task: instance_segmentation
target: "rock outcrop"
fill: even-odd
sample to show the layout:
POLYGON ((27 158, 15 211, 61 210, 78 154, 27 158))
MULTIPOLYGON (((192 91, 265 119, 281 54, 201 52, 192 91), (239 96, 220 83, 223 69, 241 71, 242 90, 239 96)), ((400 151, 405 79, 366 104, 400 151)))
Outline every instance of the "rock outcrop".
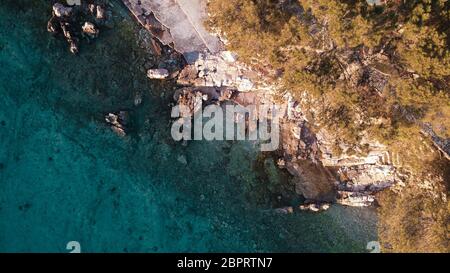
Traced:
MULTIPOLYGON (((376 141, 362 140, 366 145, 367 150, 366 154, 348 155, 344 153, 336 154, 332 151, 336 141, 331 133, 322 130, 316 134, 309 129, 308 121, 304 117, 299 103, 288 97, 288 110, 286 118, 281 126, 282 160, 286 168, 294 177, 296 190, 307 199, 314 201, 338 202, 345 205, 360 206, 366 206, 371 204, 375 201, 374 194, 395 184, 399 179, 396 168, 386 160, 387 148, 376 141)), ((339 143, 345 150, 347 144, 339 143)))
POLYGON ((73 8, 71 7, 64 6, 63 4, 59 3, 55 3, 53 6, 53 15, 59 18, 66 18, 70 17, 73 13, 73 8))
POLYGON ((99 30, 93 23, 89 22, 85 22, 83 26, 82 25, 82 30, 84 34, 91 38, 97 38, 99 34, 99 30))
POLYGON ((180 108, 185 110, 188 112, 181 112, 181 117, 193 116, 195 112, 196 112, 202 109, 202 107, 212 104, 218 104, 225 101, 234 101, 235 97, 240 93, 235 90, 230 88, 220 87, 185 87, 179 89, 175 91, 174 95, 174 99, 179 105, 184 107, 180 108))
POLYGON ((258 91, 271 91, 271 86, 266 84, 263 76, 245 65, 239 62, 235 54, 229 51, 223 51, 218 54, 199 54, 197 59, 192 64, 188 64, 181 72, 178 78, 178 84, 187 86, 192 85, 197 86, 220 87, 228 87, 233 88, 241 92, 258 91))
MULTIPOLYGON (((185 1, 171 0, 163 5, 162 1, 134 0, 123 0, 142 25, 164 44, 168 45, 173 43, 174 48, 183 54, 188 64, 178 75, 177 83, 185 87, 176 91, 174 98, 179 105, 183 105, 188 111, 185 115, 191 115, 207 104, 228 101, 244 106, 253 105, 271 104, 275 101, 274 94, 278 93, 276 84, 267 84, 265 76, 240 63, 237 56, 231 52, 221 50, 214 35, 206 34, 200 19, 204 14, 203 0, 195 0, 186 11, 185 1)), ((336 141, 330 133, 325 131, 313 132, 303 110, 300 103, 287 94, 281 102, 280 121, 280 148, 278 152, 278 165, 289 172, 293 177, 296 193, 304 197, 306 201, 301 210, 322 211, 327 209, 329 203, 338 203, 351 206, 369 206, 375 201, 375 193, 389 187, 398 181, 395 168, 386 158, 386 147, 369 139, 365 139, 367 151, 356 155, 336 154, 333 150, 336 141)), ((362 47, 358 52, 359 57, 355 59, 354 52, 338 52, 337 56, 344 68, 342 77, 358 84, 366 84, 381 93, 389 76, 369 65, 383 52, 371 52, 362 47)), ((303 12, 296 1, 283 1, 281 8, 291 10, 299 15, 303 12)), ((332 41, 327 40, 321 52, 334 49, 332 41)), ((311 32, 321 32, 313 19, 309 24, 311 32)), ((347 150, 346 143, 339 143, 343 150, 347 150)), ((289 213, 290 209, 284 208, 279 211, 289 213)))
POLYGON ((147 77, 151 79, 167 79, 169 76, 169 72, 167 69, 161 68, 159 69, 149 69, 147 72, 147 77))
POLYGON ((129 114, 127 111, 120 111, 117 113, 108 113, 105 117, 105 121, 109 124, 110 124, 112 130, 118 135, 122 137, 125 137, 127 133, 127 129, 129 126, 130 121, 129 114))
MULTIPOLYGON (((308 204, 314 204, 314 202, 338 203, 351 206, 369 206, 375 201, 374 194, 391 186, 398 180, 395 167, 385 162, 386 149, 381 144, 374 142, 368 146, 369 150, 368 155, 335 155, 332 151, 333 142, 327 138, 332 135, 325 132, 316 134, 310 130, 308 123, 297 103, 288 98, 284 102, 280 112, 280 138, 281 146, 279 152, 280 156, 278 165, 288 171, 293 177, 296 192, 307 200, 308 204)), ((190 117, 203 106, 213 102, 230 101, 244 106, 270 103, 274 100, 270 94, 262 92, 243 92, 225 87, 206 87, 201 85, 197 87, 182 88, 175 93, 175 99, 179 105, 184 105, 188 109, 190 117)), ((314 206, 310 206, 308 210, 315 211, 314 206)))
POLYGON ((301 211, 305 211, 318 212, 325 211, 329 209, 330 208, 330 204, 326 203, 319 204, 313 203, 310 204, 300 205, 299 208, 301 211))
POLYGON ((97 37, 100 31, 99 26, 107 24, 108 14, 105 8, 104 4, 95 4, 93 3, 89 4, 79 1, 68 1, 74 5, 69 6, 59 2, 55 3, 52 7, 52 15, 47 24, 47 30, 54 35, 62 34, 69 45, 69 49, 71 53, 76 54, 79 52, 79 46, 82 38, 88 39, 93 39, 97 37), (87 17, 91 21, 85 21, 87 17))
POLYGON ((423 124, 422 127, 422 133, 430 137, 433 143, 442 154, 449 160, 450 160, 450 139, 446 139, 439 136, 434 132, 431 125, 427 124, 423 124))

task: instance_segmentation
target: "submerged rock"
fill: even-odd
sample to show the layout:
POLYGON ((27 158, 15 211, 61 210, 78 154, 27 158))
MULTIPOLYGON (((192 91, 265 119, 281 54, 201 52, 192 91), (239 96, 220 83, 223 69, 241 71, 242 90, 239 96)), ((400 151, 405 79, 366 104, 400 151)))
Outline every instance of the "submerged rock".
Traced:
POLYGON ((142 102, 143 98, 142 99, 142 94, 139 92, 138 91, 135 95, 134 100, 134 104, 135 106, 139 106, 142 102))
POLYGON ((177 161, 184 165, 188 165, 186 164, 188 163, 186 157, 184 155, 180 155, 177 157, 177 161))
POLYGON ((68 22, 60 22, 59 24, 60 28, 62 31, 62 33, 69 45, 69 51, 74 54, 77 54, 79 51, 79 39, 74 35, 72 25, 68 22))
POLYGON ((79 50, 78 42, 77 39, 73 39, 69 41, 69 51, 73 54, 78 54, 79 50))
POLYGON ((129 125, 130 121, 130 119, 129 112, 125 111, 119 111, 118 115, 119 119, 119 121, 122 125, 126 126, 129 125))
POLYGON ((279 208, 275 209, 275 212, 282 214, 292 214, 294 211, 293 207, 282 207, 284 208, 279 208))
POLYGON ((124 129, 122 128, 117 127, 115 126, 111 126, 111 128, 113 131, 114 132, 119 136, 121 137, 125 137, 126 135, 126 133, 124 129))

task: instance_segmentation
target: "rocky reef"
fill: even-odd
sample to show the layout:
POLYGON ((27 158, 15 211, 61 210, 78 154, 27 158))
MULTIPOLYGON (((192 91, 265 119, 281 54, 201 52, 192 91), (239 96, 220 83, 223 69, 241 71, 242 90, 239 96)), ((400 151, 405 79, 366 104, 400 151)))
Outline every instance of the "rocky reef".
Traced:
POLYGON ((88 1, 58 1, 53 4, 52 9, 52 15, 47 24, 47 30, 56 36, 63 36, 69 45, 69 49, 71 53, 76 54, 80 51, 80 44, 82 40, 86 40, 89 42, 98 37, 100 31, 100 27, 108 26, 110 15, 107 9, 107 5, 105 1, 97 1, 92 0, 88 1))

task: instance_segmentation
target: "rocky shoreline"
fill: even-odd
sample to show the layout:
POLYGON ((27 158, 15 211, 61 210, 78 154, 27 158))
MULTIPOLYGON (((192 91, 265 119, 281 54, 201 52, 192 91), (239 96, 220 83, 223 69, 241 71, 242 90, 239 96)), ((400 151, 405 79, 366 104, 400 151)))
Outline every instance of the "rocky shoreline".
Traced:
POLYGON ((190 142, 185 146, 170 137, 170 104, 175 91, 174 80, 147 80, 146 70, 160 67, 170 70, 172 49, 163 46, 159 57, 152 54, 151 43, 143 43, 150 34, 137 23, 119 0, 111 0, 112 28, 100 28, 100 36, 91 44, 81 41, 79 55, 72 55, 63 36, 54 37, 46 31, 47 20, 51 17, 52 5, 48 2, 8 1, 1 10, 4 33, 8 33, 8 42, 2 52, 4 88, 2 120, 5 147, 0 166, 5 186, 1 190, 4 236, 11 243, 2 245, 3 251, 65 251, 65 247, 52 242, 66 242, 68 225, 78 239, 85 242, 84 251, 101 252, 106 248, 115 252, 183 252, 187 251, 274 252, 364 252, 366 242, 377 238, 375 210, 346 208, 334 206, 320 215, 299 211, 300 200, 288 204, 292 185, 278 186, 287 175, 286 171, 278 171, 274 159, 259 154, 248 142, 190 142), (120 111, 129 111, 130 124, 125 125, 121 118, 109 124, 105 120, 109 113, 119 116, 120 111), (294 206, 294 214, 279 214, 273 209, 294 206), (122 138, 114 133, 111 126, 125 128, 126 136, 122 138), (23 234, 29 234, 29 240, 21 240, 23 234), (41 231, 49 235, 42 239, 41 231))
MULTIPOLYGON (((279 167, 287 170, 293 177, 296 193, 305 198, 305 203, 298 209, 316 212, 326 210, 331 203, 361 207, 374 205, 376 193, 397 184, 401 184, 402 179, 392 161, 386 147, 376 141, 364 140, 367 148, 365 155, 346 155, 345 153, 338 155, 332 152, 335 141, 332 134, 325 131, 313 132, 299 101, 295 101, 289 93, 284 93, 281 103, 283 110, 280 119, 281 148, 274 153, 279 167)), ((196 97, 207 96, 204 105, 228 101, 244 106, 270 104, 276 101, 280 105, 278 87, 276 83, 270 83, 263 74, 238 61, 238 56, 232 52, 222 50, 225 46, 218 36, 211 44, 215 44, 214 51, 210 50, 207 42, 194 45, 195 55, 192 47, 184 49, 185 37, 179 37, 176 31, 172 33, 168 25, 179 27, 179 22, 171 22, 164 16, 167 6, 156 5, 151 1, 124 0, 125 4, 143 26, 162 44, 177 49, 184 57, 187 63, 181 71, 149 70, 148 77, 155 79, 165 79, 176 72, 176 81, 181 87, 174 97, 177 103, 186 105, 193 111, 199 110, 194 107, 196 97), (162 22, 157 20, 163 18, 162 22)), ((205 33, 204 29, 198 31, 199 23, 190 19, 185 28, 193 30, 189 40, 193 40, 198 33, 205 33)), ((191 5, 199 10, 195 14, 204 14, 205 2, 201 0, 191 5)), ((171 1, 170 8, 183 11, 183 0, 175 9, 176 1, 171 1)), ((294 211, 291 207, 277 209, 283 213, 290 213, 294 211)), ((345 143, 339 143, 345 151, 345 143)), ((191 14, 183 12, 185 17, 191 14)), ((201 23, 206 18, 201 18, 201 23)), ((214 40, 209 36, 209 41, 214 40)))
MULTIPOLYGON (((392 161, 391 156, 383 145, 368 139, 364 140, 367 150, 364 155, 337 154, 332 151, 336 141, 331 133, 324 131, 314 132, 301 106, 302 102, 294 100, 288 92, 280 92, 278 84, 268 80, 264 72, 255 70, 239 61, 237 54, 224 50, 225 46, 217 35, 211 34, 204 29, 203 24, 206 14, 204 0, 189 2, 171 0, 163 5, 159 1, 135 0, 122 0, 125 5, 147 32, 141 35, 152 52, 166 60, 157 66, 146 71, 149 78, 157 80, 173 79, 181 88, 174 93, 175 102, 189 107, 193 112, 199 110, 194 104, 198 96, 204 101, 203 105, 218 104, 228 101, 242 106, 272 104, 276 102, 282 109, 280 116, 280 148, 272 154, 281 169, 285 169, 292 177, 297 195, 304 197, 305 201, 298 210, 315 212, 327 210, 332 202, 348 206, 370 206, 376 201, 375 194, 396 184, 401 184, 402 179, 392 161), (181 14, 172 20, 167 15, 167 9, 181 14), (285 94, 280 100, 280 93, 285 94)), ((71 53, 78 53, 80 40, 85 38, 89 41, 98 36, 100 26, 107 24, 107 1, 82 1, 80 5, 71 6, 58 2, 53 5, 53 15, 48 24, 48 30, 54 34, 62 33, 69 44, 71 53)), ((104 118, 113 131, 122 137, 126 136, 129 125, 128 113, 124 111, 109 113, 104 118)), ((289 207, 276 210, 285 213, 292 213, 294 209, 289 207)), ((338 143, 344 151, 348 148, 345 143, 338 143)))

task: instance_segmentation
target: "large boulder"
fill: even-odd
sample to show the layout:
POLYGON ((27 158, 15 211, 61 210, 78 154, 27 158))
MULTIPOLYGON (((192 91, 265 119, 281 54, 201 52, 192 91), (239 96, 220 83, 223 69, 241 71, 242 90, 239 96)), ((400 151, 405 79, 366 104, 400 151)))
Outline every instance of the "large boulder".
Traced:
POLYGON ((166 69, 161 68, 157 69, 149 69, 147 72, 147 74, 148 78, 153 79, 167 79, 169 76, 169 71, 166 69))
POLYGON ((108 113, 105 117, 106 122, 111 125, 111 129, 118 135, 122 137, 126 136, 127 127, 129 124, 129 113, 126 111, 120 111, 117 113, 108 113))
POLYGON ((102 6, 98 5, 97 4, 96 11, 96 19, 100 20, 104 20, 106 17, 106 12, 104 8, 102 6))
POLYGON ((63 5, 64 4, 59 3, 55 3, 53 6, 53 12, 55 16, 60 18, 63 17, 69 17, 72 15, 73 9, 72 7, 68 7, 63 5))
POLYGON ((99 33, 99 30, 93 23, 89 22, 85 22, 82 28, 83 33, 87 35, 87 36, 91 38, 95 38, 98 37, 99 33))

